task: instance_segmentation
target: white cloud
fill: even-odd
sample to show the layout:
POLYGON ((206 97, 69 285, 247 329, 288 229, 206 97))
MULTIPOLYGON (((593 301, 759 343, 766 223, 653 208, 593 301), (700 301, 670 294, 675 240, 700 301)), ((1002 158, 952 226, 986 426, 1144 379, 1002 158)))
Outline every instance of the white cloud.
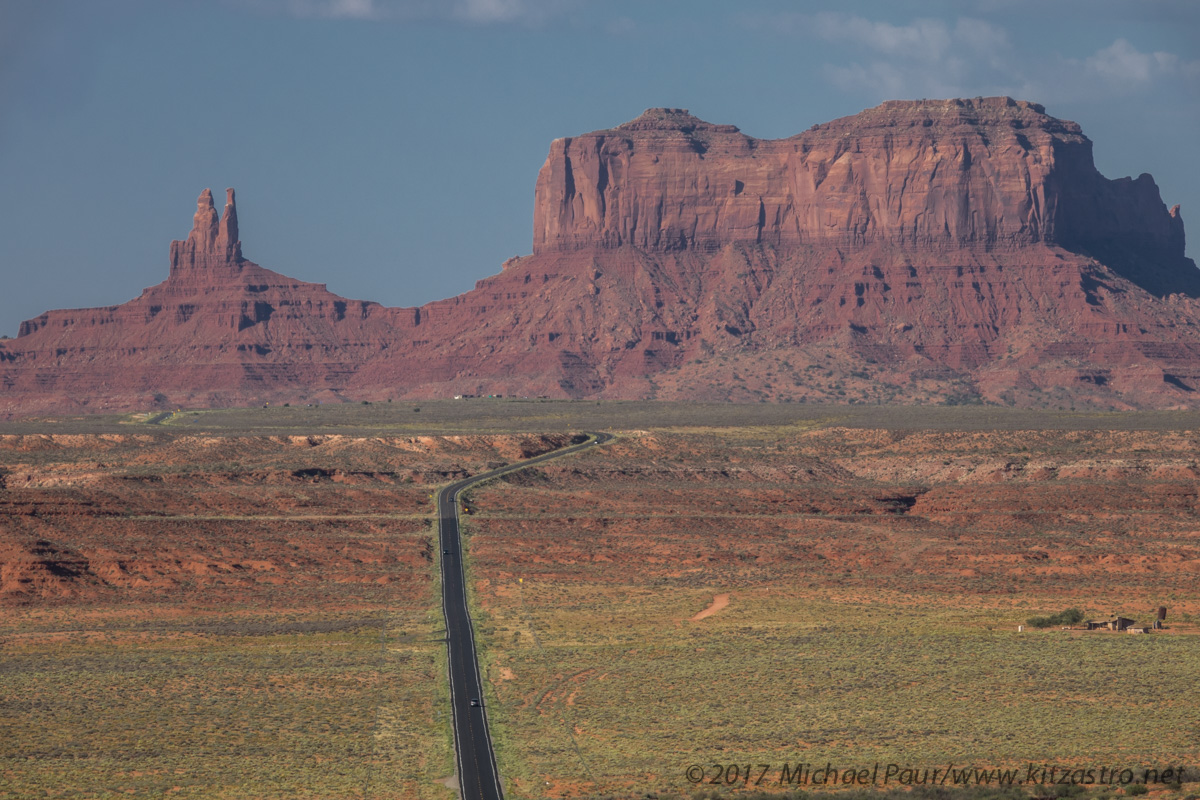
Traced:
POLYGON ((446 20, 475 25, 506 24, 538 24, 564 13, 579 4, 580 0, 223 0, 228 4, 246 7, 262 12, 306 18, 409 21, 420 20, 446 20))
POLYGON ((1109 101, 1116 97, 1157 95, 1175 102, 1182 96, 1195 97, 1200 83, 1200 60, 1189 61, 1172 52, 1143 52, 1125 38, 1118 38, 1112 44, 1097 50, 1086 58, 1069 58, 1059 54, 1044 54, 1031 71, 1031 95, 1046 103, 1065 101, 1109 101))
POLYGON ((1185 62, 1175 54, 1163 52, 1142 53, 1125 38, 1118 38, 1109 46, 1098 51, 1083 61, 1083 69, 1117 87, 1132 88, 1149 83, 1158 78, 1180 76, 1187 77, 1196 75, 1200 70, 1200 62, 1185 62))
POLYGON ((861 17, 832 13, 820 13, 813 18, 813 29, 820 38, 833 42, 847 42, 855 43, 882 54, 927 61, 937 61, 951 46, 951 32, 943 21, 935 19, 918 19, 907 25, 895 25, 885 22, 874 22, 861 17))
POLYGON ((529 14, 530 10, 527 3, 522 0, 462 0, 454 4, 454 16, 465 21, 482 24, 486 24, 498 22, 511 22, 529 14))
POLYGON ((1167 81, 1194 86, 1200 78, 1200 61, 1189 61, 1172 52, 1142 51, 1123 37, 1083 59, 1074 59, 1052 52, 1020 52, 1004 27, 980 18, 917 18, 900 24, 841 13, 792 13, 742 16, 742 23, 754 29, 790 36, 805 37, 834 45, 839 53, 823 64, 822 73, 831 84, 843 92, 867 94, 875 100, 926 97, 954 97, 1005 94, 1041 102, 1107 97, 1143 90, 1167 81))
POLYGON ((825 63, 824 75, 842 91, 867 91, 879 99, 910 97, 947 97, 969 95, 1010 93, 1023 84, 1019 69, 1015 69, 1011 44, 1006 29, 984 20, 963 17, 951 21, 933 18, 919 18, 904 24, 874 21, 862 17, 836 13, 809 15, 789 14, 785 24, 788 30, 815 36, 827 42, 845 46, 850 60, 842 64, 825 63))
POLYGON ((990 67, 997 70, 1009 68, 1008 57, 1012 50, 1007 31, 1003 28, 985 21, 969 18, 960 18, 955 24, 954 40, 960 49, 973 54, 976 57, 986 59, 990 67))
POLYGON ((331 0, 328 15, 333 17, 367 19, 375 18, 379 14, 373 0, 331 0))
MULTIPOLYGON (((869 87, 888 97, 899 98, 907 96, 907 76, 893 65, 885 62, 876 61, 866 65, 856 63, 846 66, 826 65, 823 72, 833 84, 844 91, 853 91, 862 87, 869 87)), ((932 92, 935 96, 940 92, 932 92)))

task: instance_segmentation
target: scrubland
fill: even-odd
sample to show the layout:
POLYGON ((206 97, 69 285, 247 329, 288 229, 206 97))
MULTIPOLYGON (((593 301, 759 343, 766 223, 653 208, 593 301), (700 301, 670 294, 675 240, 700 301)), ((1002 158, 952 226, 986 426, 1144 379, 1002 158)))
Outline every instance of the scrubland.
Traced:
POLYGON ((0 433, 0 797, 345 797, 446 798, 451 792, 438 781, 453 773, 443 630, 435 571, 436 533, 430 496, 438 483, 559 445, 554 436, 454 437, 257 436, 185 432, 132 425, 126 433, 0 433))
POLYGON ((1023 778, 1030 764, 1139 767, 1200 766, 1195 675, 1200 674, 1200 466, 1200 436, 1190 431, 1003 431, 887 430, 801 424, 786 428, 646 431, 580 457, 511 476, 476 492, 469 547, 480 604, 502 768, 518 797, 689 792, 688 766, 771 765, 764 790, 784 764, 1019 767, 1023 778), (1029 618, 1078 606, 1091 620, 1119 613, 1149 627, 1158 605, 1168 606, 1167 630, 1144 635, 1018 628, 1029 618), (729 604, 709 616, 695 617, 719 596, 729 604))
MULTIPOLYGON (((643 404, 479 403, 248 410, 24 423, 0 429, 0 797, 453 797, 442 781, 453 772, 432 494, 441 483, 556 447, 576 429, 620 430, 618 442, 477 487, 472 493, 466 545, 489 710, 506 792, 513 798, 629 796, 797 790, 776 782, 782 764, 1019 767, 1200 767, 1200 500, 1200 421, 1187 414, 1083 415, 980 409, 891 409, 643 404), (1016 629, 1027 620, 1077 606, 1091 619, 1120 613, 1148 626, 1159 605, 1168 606, 1167 630, 1144 635, 1016 629), (716 765, 771 765, 764 784, 722 788, 708 783, 716 765), (704 784, 687 780, 692 764, 706 770, 704 784)), ((1196 784, 1154 793, 1185 798, 1196 784)))

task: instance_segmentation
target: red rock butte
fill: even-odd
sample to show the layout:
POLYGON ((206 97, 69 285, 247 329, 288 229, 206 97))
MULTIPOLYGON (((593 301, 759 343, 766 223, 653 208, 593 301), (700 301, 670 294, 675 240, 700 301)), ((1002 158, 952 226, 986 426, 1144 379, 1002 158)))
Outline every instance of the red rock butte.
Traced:
POLYGON ((1090 142, 1075 123, 1053 118, 1038 104, 1003 98, 889 102, 784 139, 760 140, 677 109, 657 108, 613 129, 555 140, 536 180, 532 255, 511 260, 466 294, 410 309, 347 299, 260 267, 242 257, 233 189, 220 216, 208 189, 201 194, 188 239, 171 243, 168 279, 119 307, 48 312, 23 324, 18 339, 0 343, 4 388, 0 414, 292 401, 478 395, 814 402, 989 402, 1036 407, 1163 408, 1200 405, 1200 272, 1186 254, 1179 207, 1167 209, 1151 176, 1108 180, 1094 168, 1090 142))
MULTIPOLYGON (((714 251, 733 243, 858 248, 877 243, 910 249, 973 247, 991 250, 1047 243, 1102 253, 1138 254, 1177 266, 1184 257, 1184 234, 1177 208, 1166 214, 1151 176, 1109 182, 1094 169, 1091 143, 1076 124, 1045 115, 1043 106, 1004 97, 946 101, 892 102, 782 140, 756 140, 731 125, 708 124, 682 109, 653 109, 615 129, 555 141, 537 182, 534 227, 534 254, 626 245, 655 250, 694 249, 714 251)), ((1200 291, 1200 273, 1175 276, 1145 275, 1155 289, 1200 291)))

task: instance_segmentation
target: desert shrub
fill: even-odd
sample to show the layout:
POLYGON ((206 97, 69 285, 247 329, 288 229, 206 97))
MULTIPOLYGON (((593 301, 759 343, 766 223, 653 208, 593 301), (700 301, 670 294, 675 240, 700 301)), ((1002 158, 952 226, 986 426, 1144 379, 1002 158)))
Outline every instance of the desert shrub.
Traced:
POLYGON ((1059 615, 1063 624, 1076 624, 1084 619, 1084 615, 1082 611, 1076 608, 1072 608, 1065 611, 1059 615))
POLYGON ((1062 625, 1073 625, 1083 620, 1084 616, 1083 612, 1079 609, 1075 608, 1070 608, 1056 614, 1044 617, 1031 617, 1026 622, 1030 627, 1042 629, 1062 625))
POLYGON ((1145 794, 1149 791, 1147 786, 1143 783, 1136 784, 1133 784, 1127 787, 1125 791, 1129 795, 1138 795, 1145 794))

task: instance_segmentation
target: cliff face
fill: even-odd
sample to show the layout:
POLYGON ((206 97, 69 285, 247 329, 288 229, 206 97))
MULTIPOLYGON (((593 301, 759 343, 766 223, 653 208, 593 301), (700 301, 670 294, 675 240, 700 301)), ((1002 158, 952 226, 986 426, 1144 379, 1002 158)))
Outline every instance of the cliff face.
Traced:
POLYGON ((894 101, 781 140, 760 140, 744 135, 735 126, 708 124, 680 109, 650 109, 635 120, 613 129, 555 141, 537 180, 534 218, 534 253, 543 254, 628 245, 651 250, 714 250, 731 243, 847 248, 881 243, 913 250, 957 248, 1009 249, 1043 242, 1092 253, 1147 253, 1181 274, 1176 284, 1159 275, 1146 288, 1160 294, 1178 291, 1200 294, 1200 278, 1184 270, 1183 229, 1176 212, 1168 213, 1150 176, 1109 182, 1094 169, 1091 143, 1076 124, 1049 117, 1040 105, 1002 97, 970 100, 894 101))
POLYGON ((758 140, 675 109, 654 109, 617 128, 554 141, 535 188, 534 255, 512 260, 469 292, 413 309, 338 298, 321 285, 292 280, 243 258, 233 190, 219 216, 208 189, 200 196, 190 234, 171 245, 169 278, 126 304, 105 308, 49 312, 22 325, 19 339, 0 343, 0 415, 82 408, 94 410, 357 398, 444 397, 460 394, 763 401, 954 402, 981 400, 1018 405, 1113 408, 1200 406, 1200 273, 1184 255, 1184 230, 1178 208, 1167 211, 1150 176, 1108 180, 1094 169, 1090 144, 1077 125, 1048 116, 1040 105, 1001 98, 890 103, 778 140, 758 140))

